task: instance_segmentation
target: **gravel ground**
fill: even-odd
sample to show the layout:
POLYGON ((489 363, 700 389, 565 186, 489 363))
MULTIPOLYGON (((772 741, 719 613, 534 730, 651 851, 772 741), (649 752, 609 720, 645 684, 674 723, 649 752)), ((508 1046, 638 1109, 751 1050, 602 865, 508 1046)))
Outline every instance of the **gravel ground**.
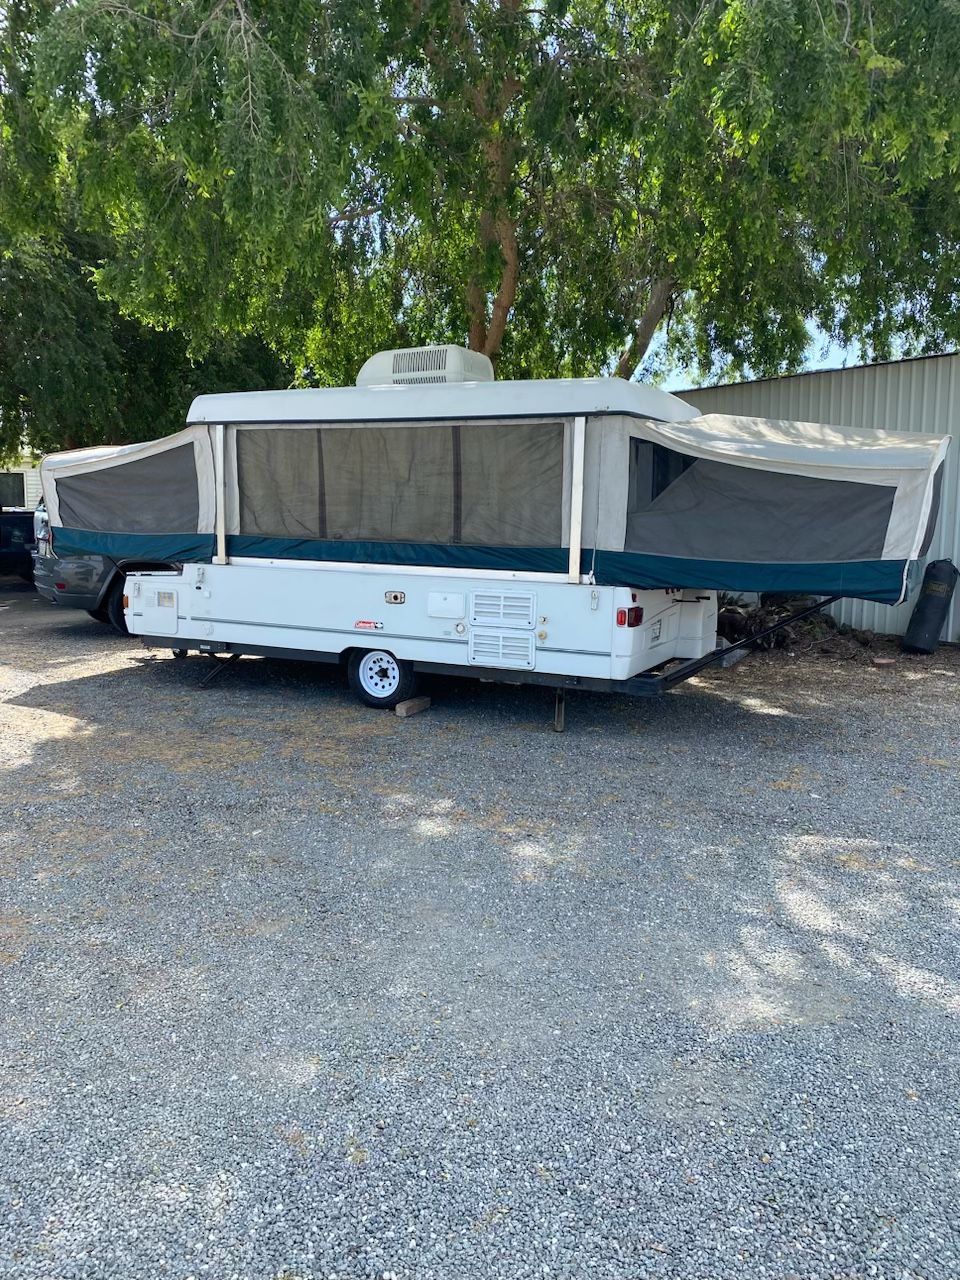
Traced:
POLYGON ((22 1280, 202 1278, 255 1280, 581 1278, 958 1278, 960 874, 960 653, 880 667, 816 653, 755 657, 651 704, 583 695, 569 700, 566 735, 552 734, 548 692, 438 681, 431 712, 407 720, 359 707, 328 668, 247 660, 204 690, 205 660, 171 661, 5 581, 0 588, 0 1276, 22 1280))

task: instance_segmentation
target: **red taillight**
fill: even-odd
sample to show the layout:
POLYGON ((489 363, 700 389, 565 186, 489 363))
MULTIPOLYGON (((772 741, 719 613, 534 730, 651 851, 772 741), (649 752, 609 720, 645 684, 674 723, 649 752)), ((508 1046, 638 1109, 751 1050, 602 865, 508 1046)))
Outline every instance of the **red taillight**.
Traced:
POLYGON ((616 613, 616 625, 619 627, 624 627, 627 623, 627 610, 624 608, 619 608, 616 613))
POLYGON ((631 628, 640 626, 643 619, 643 608, 635 606, 627 609, 627 626, 631 628))
POLYGON ((63 582, 58 582, 54 584, 56 589, 59 591, 63 591, 67 589, 67 583, 63 582))

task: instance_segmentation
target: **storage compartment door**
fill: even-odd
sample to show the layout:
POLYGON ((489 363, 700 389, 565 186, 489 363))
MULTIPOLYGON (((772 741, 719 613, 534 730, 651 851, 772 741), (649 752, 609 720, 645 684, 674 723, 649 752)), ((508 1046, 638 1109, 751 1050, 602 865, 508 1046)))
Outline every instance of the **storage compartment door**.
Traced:
POLYGON ((133 611, 140 619, 136 628, 137 633, 160 636, 172 636, 178 634, 178 591, 172 588, 152 586, 142 582, 136 582, 133 587, 133 611))

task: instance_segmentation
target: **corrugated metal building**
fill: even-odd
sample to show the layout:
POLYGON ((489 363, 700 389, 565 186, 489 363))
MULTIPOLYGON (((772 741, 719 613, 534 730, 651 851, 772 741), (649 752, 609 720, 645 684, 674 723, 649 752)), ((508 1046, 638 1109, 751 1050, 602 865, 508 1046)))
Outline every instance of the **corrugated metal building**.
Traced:
MULTIPOLYGON (((939 524, 929 559, 949 558, 960 566, 960 354, 949 354, 697 389, 677 393, 703 411, 811 421, 860 428, 875 428, 926 434, 949 434, 953 439, 946 465, 939 524)), ((831 611, 840 620, 859 628, 900 635, 907 626, 914 600, 896 607, 861 601, 843 601, 831 611)), ((955 597, 943 635, 945 640, 960 641, 960 592, 955 597)))

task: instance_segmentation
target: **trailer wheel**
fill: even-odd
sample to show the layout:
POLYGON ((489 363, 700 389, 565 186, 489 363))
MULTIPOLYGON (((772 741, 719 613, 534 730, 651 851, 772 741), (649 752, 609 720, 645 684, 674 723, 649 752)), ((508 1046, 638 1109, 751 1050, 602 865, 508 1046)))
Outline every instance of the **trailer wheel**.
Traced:
POLYGON ((384 708, 391 708, 414 695, 416 687, 416 676, 411 663, 399 660, 386 650, 356 651, 350 657, 347 671, 349 685, 358 698, 368 705, 384 708))

